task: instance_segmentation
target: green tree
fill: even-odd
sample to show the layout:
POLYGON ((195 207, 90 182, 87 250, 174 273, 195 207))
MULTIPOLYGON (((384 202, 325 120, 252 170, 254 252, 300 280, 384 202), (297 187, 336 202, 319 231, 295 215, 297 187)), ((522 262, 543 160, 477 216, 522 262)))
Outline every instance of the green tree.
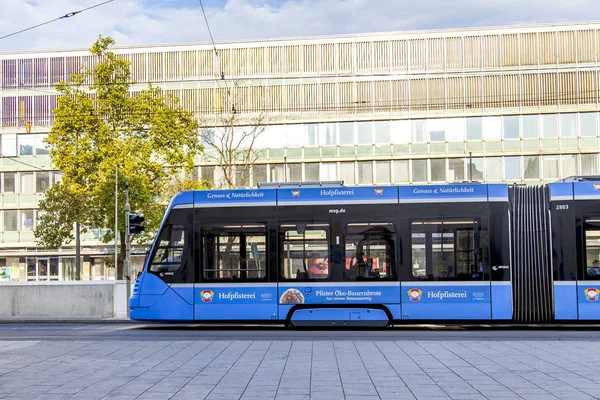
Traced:
MULTIPOLYGON (((74 224, 79 223, 83 232, 93 226, 108 230, 103 239, 106 243, 114 238, 115 206, 115 180, 118 180, 118 228, 121 246, 118 264, 118 279, 122 278, 125 249, 124 221, 125 183, 129 184, 129 199, 132 213, 144 214, 147 234, 135 238, 137 243, 144 243, 159 226, 167 204, 164 194, 178 188, 172 178, 181 174, 188 177, 194 165, 194 157, 202 152, 197 120, 192 113, 181 108, 176 98, 151 85, 144 89, 136 89, 131 78, 130 63, 108 50, 114 43, 113 38, 100 36, 89 50, 95 58, 95 66, 72 75, 70 83, 61 82, 56 87, 59 92, 57 107, 54 111, 55 121, 47 139, 52 163, 63 173, 62 181, 47 191, 45 197, 39 204, 40 214, 38 226, 34 231, 37 243, 47 248, 57 248, 72 241, 74 224)), ((203 183, 184 181, 184 187, 191 189, 204 188, 203 183)))

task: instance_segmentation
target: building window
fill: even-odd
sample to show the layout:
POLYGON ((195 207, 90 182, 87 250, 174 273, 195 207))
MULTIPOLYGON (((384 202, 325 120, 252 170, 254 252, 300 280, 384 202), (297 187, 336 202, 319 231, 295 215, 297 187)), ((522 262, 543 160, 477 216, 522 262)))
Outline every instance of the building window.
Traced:
POLYGON ((285 181, 284 170, 284 165, 282 164, 277 164, 273 165, 273 163, 270 167, 271 172, 270 175, 271 179, 270 182, 283 182, 285 181))
POLYGON ((5 134, 0 135, 2 142, 2 157, 13 157, 17 156, 17 134, 9 134, 3 133, 5 134))
POLYGON ((521 157, 505 157, 504 161, 505 181, 517 181, 521 180, 521 157))
POLYGON ((301 182, 302 180, 302 164, 298 163, 294 164, 287 164, 287 180, 291 182, 301 182))
POLYGON ((524 115, 522 120, 523 124, 523 138, 532 139, 539 138, 539 115, 524 115))
POLYGON ((16 173, 10 172, 7 172, 3 173, 3 193, 16 193, 16 173))
POLYGON ((446 159, 430 159, 431 167, 431 182, 446 182, 446 159))
POLYGON ((318 181, 319 179, 319 164, 317 163, 306 163, 305 166, 305 180, 310 182, 311 181, 318 181))
POLYGON ((265 183, 268 181, 267 178, 267 165, 263 164, 259 165, 254 165, 252 170, 253 178, 253 184, 255 187, 259 183, 265 183))
POLYGON ((34 137, 31 135, 18 135, 19 147, 19 155, 22 156, 30 156, 34 155, 34 137))
POLYGON ((467 140, 482 140, 482 121, 481 117, 477 117, 473 118, 466 118, 467 126, 467 140))
POLYGON ((562 114, 560 117, 561 133, 561 137, 573 137, 577 136, 577 114, 562 114))
POLYGON ((373 143, 372 128, 372 122, 358 122, 357 124, 358 140, 358 144, 369 144, 373 143))
POLYGON ((34 136, 35 150, 35 154, 38 155, 48 155, 49 151, 47 145, 44 141, 47 137, 47 134, 37 134, 34 136))
POLYGON ((339 123, 339 127, 340 145, 350 145, 355 143, 354 138, 354 128, 355 124, 352 122, 347 122, 343 123, 339 123))
POLYGON ((320 181, 333 181, 337 180, 337 163, 322 163, 320 167, 320 181))
POLYGON ((540 179, 540 156, 524 156, 524 179, 540 179))
POLYGON ((35 192, 34 189, 34 176, 33 172, 21 172, 20 175, 20 193, 23 194, 31 194, 35 192))
POLYGON ((502 159, 499 157, 495 157, 491 158, 485 158, 486 170, 486 181, 503 181, 502 170, 503 172, 502 163, 502 159))
POLYGON ((559 161, 558 156, 543 156, 542 161, 543 159, 543 176, 545 180, 552 179, 557 179, 560 177, 559 168, 559 161))
POLYGON ((585 137, 592 137, 597 135, 596 113, 583 113, 579 115, 580 129, 580 136, 585 137))
POLYGON ((358 184, 373 184, 373 165, 371 161, 367 161, 365 162, 358 162, 358 184))
POLYGON ((598 164, 598 154, 582 154, 581 157, 582 171, 582 175, 597 175, 599 171, 598 164))
POLYGON ((553 114, 542 115, 542 138, 554 138, 558 136, 558 129, 557 125, 558 121, 557 115, 553 114))
POLYGON ((410 181, 409 160, 394 160, 394 183, 409 183, 410 181))
POLYGON ((30 231, 32 230, 34 226, 33 221, 33 210, 22 210, 20 211, 21 217, 21 231, 30 231))
POLYGON ((16 210, 4 210, 3 215, 4 213, 4 231, 7 232, 12 232, 17 231, 17 215, 18 215, 16 210))
POLYGON ((36 192, 38 193, 42 193, 48 190, 50 186, 50 173, 48 172, 36 172, 36 192))
POLYGON ((355 166, 354 162, 344 162, 340 163, 340 178, 344 183, 344 185, 355 185, 355 166))
POLYGON ((380 121, 374 123, 375 131, 375 143, 391 143, 390 121, 380 121))
POLYGON ((423 143, 427 141, 425 135, 426 137, 426 121, 422 120, 413 120, 412 123, 412 142, 417 143, 423 143))
POLYGON ((486 140, 500 140, 502 136, 501 131, 502 133, 502 122, 501 117, 483 117, 483 138, 486 140))
POLYGON ((389 184, 391 181, 391 161, 376 161, 376 184, 389 184))
POLYGON ((449 173, 448 182, 461 182, 465 180, 465 159, 460 158, 458 159, 449 159, 449 173))
POLYGON ((577 155, 561 155, 562 171, 562 179, 570 176, 574 176, 578 175, 577 170, 578 170, 577 165, 577 155))
POLYGON ((520 139, 520 116, 503 116, 504 128, 504 139, 520 139))
POLYGON ((422 183, 427 182, 427 160, 412 160, 412 182, 417 183, 422 183))

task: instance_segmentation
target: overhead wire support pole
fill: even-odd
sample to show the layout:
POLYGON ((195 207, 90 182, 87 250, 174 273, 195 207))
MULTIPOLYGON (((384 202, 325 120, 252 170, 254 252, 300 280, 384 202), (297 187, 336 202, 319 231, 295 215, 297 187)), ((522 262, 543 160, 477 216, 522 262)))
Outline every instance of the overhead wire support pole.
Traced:
POLYGON ((115 217, 114 240, 114 270, 115 280, 117 279, 118 275, 117 271, 118 267, 118 165, 116 165, 115 170, 115 217))
POLYGON ((128 302, 130 295, 130 276, 129 278, 130 270, 130 235, 129 218, 130 208, 128 192, 128 182, 125 185, 126 192, 125 209, 125 246, 126 250, 124 264, 124 276, 126 287, 126 299, 127 319, 130 315, 128 302))

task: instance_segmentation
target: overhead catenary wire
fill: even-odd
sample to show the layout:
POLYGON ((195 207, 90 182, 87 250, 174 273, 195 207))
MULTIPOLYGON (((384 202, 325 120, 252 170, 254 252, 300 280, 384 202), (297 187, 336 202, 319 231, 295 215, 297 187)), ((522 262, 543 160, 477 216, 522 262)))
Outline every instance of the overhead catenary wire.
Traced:
POLYGON ((94 5, 77 11, 73 11, 63 15, 57 18, 35 25, 34 26, 17 31, 0 37, 0 40, 8 38, 27 31, 58 21, 64 19, 70 18, 76 15, 89 10, 95 8, 99 7, 114 1, 115 0, 106 0, 106 1, 94 5))

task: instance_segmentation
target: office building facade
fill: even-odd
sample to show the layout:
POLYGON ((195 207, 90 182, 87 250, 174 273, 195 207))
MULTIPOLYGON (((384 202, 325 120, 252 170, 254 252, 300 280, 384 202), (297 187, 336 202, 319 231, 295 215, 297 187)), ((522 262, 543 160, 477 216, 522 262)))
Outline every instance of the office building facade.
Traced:
MULTIPOLYGON (((258 120, 265 126, 254 145, 260 156, 243 185, 255 187, 258 182, 343 180, 346 185, 447 183, 467 180, 535 184, 554 181, 572 175, 599 175, 598 79, 600 51, 600 23, 566 24, 339 36, 245 42, 217 43, 218 57, 211 44, 197 44, 114 48, 115 52, 131 62, 134 92, 151 83, 180 98, 182 106, 196 113, 207 130, 218 129, 219 122, 235 108, 237 121, 249 127, 258 120)), ((0 268, 4 267, 4 280, 53 280, 73 278, 74 252, 73 244, 53 253, 36 247, 32 231, 36 223, 38 200, 61 176, 52 166, 43 140, 52 125, 56 96, 53 86, 84 65, 92 68, 96 60, 85 50, 68 51, 0 54, 0 149, 1 153, 0 268)), ((101 231, 93 229, 83 236, 83 279, 111 279, 111 272, 104 268, 104 260, 112 255, 112 244, 100 244, 101 231)), ((207 147, 205 155, 198 158, 198 177, 222 186, 223 175, 207 147)))

